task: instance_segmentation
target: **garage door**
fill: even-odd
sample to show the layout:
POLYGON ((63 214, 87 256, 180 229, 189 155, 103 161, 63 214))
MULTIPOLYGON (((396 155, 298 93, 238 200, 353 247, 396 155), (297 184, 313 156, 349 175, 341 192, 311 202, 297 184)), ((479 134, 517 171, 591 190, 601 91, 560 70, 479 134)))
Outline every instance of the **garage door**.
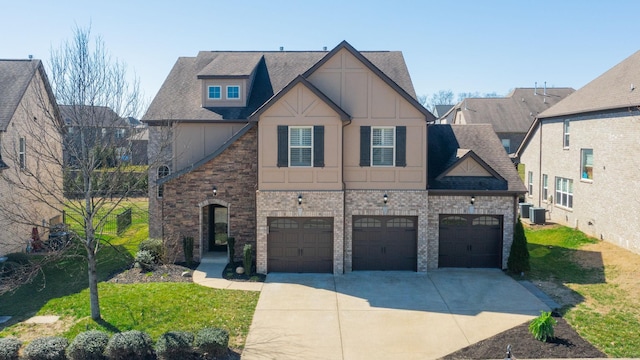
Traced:
POLYGON ((333 218, 268 218, 269 233, 267 240, 267 264, 269 272, 290 272, 333 273, 333 218))
POLYGON ((496 215, 440 215, 439 224, 439 267, 464 267, 487 268, 501 268, 502 258, 502 216, 496 215))
POLYGON ((379 216, 353 216, 353 247, 352 270, 409 270, 416 271, 417 263, 417 217, 379 216))

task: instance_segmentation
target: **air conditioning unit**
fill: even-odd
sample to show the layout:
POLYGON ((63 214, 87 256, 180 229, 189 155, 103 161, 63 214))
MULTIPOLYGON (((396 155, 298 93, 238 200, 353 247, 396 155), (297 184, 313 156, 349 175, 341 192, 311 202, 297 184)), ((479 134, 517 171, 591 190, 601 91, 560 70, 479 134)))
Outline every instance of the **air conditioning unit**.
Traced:
POLYGON ((529 211, 530 219, 533 224, 545 224, 546 216, 546 210, 545 208, 537 207, 533 207, 529 209, 529 211))
POLYGON ((534 205, 530 203, 519 203, 520 217, 523 218, 529 218, 530 216, 530 208, 534 205))

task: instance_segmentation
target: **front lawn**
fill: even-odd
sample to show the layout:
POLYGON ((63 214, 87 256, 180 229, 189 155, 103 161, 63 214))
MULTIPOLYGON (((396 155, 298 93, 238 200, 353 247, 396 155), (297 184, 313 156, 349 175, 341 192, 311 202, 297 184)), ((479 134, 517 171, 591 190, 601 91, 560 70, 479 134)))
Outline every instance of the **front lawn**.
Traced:
POLYGON ((580 335, 611 357, 640 357, 640 284, 638 277, 640 266, 640 256, 605 242, 585 236, 582 232, 566 227, 553 225, 541 227, 525 228, 530 252, 531 272, 526 276, 533 282, 537 284, 563 306, 562 310, 565 318, 580 335))

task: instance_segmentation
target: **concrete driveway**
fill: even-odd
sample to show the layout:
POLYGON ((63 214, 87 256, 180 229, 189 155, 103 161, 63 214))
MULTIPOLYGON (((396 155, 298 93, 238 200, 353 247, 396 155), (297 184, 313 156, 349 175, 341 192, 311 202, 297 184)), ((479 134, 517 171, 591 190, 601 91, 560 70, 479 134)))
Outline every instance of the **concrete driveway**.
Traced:
MULTIPOLYGON (((242 356, 243 360, 266 359, 435 359, 528 321, 549 308, 520 284, 496 269, 440 269, 428 273, 396 272, 355 272, 344 275, 316 274, 269 274, 262 290, 242 356)), ((496 354, 497 359, 504 354, 496 354)))

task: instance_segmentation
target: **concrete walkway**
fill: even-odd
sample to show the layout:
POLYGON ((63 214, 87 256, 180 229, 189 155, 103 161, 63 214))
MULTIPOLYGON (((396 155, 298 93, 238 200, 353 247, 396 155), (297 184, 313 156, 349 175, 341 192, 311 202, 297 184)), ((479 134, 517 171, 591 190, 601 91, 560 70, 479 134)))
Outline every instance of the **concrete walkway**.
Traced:
POLYGON ((222 273, 227 263, 227 257, 226 253, 213 253, 209 253, 201 259, 201 261, 198 267, 193 274, 193 282, 200 285, 213 288, 236 290, 259 291, 263 288, 263 282, 228 281, 222 277, 222 273))
MULTIPOLYGON (((427 274, 408 272, 356 272, 336 276, 328 274, 269 274, 260 297, 242 356, 242 360, 274 359, 435 359, 528 321, 549 308, 520 284, 496 269, 440 269, 427 274)), ((504 355, 496 354, 496 359, 504 355)))

